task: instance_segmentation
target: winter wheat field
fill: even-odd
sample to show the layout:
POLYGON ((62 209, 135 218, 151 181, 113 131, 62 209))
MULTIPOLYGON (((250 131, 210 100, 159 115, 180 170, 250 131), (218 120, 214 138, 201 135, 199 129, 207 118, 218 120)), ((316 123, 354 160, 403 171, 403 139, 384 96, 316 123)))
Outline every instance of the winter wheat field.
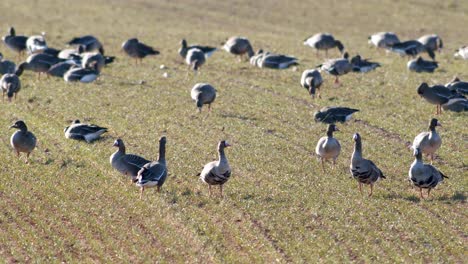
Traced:
MULTIPOLYGON (((468 80, 468 61, 453 59, 454 50, 468 43, 468 2, 464 1, 339 1, 226 1, 206 0, 184 1, 122 1, 1 0, 0 35, 5 35, 9 26, 14 26, 18 34, 31 35, 44 31, 50 47, 63 49, 72 37, 91 34, 101 39, 107 55, 117 56, 116 61, 104 68, 101 77, 92 84, 66 83, 60 78, 38 78, 30 71, 20 76, 23 86, 16 101, 0 103, 0 173, 0 258, 2 262, 83 263, 304 263, 327 262, 390 263, 401 262, 464 263, 467 257, 467 235, 468 137, 466 113, 443 112, 438 118, 443 127, 437 129, 443 141, 433 164, 449 177, 432 192, 430 198, 420 200, 418 190, 410 187, 407 180, 409 168, 414 159, 408 145, 417 134, 427 130, 436 108, 417 95, 416 88, 422 83, 445 84, 456 75, 468 80), (334 86, 332 76, 323 73, 322 98, 313 100, 299 83, 302 70, 314 67, 325 60, 303 44, 304 38, 318 32, 332 32, 353 56, 358 53, 381 63, 383 67, 366 74, 351 73, 341 78, 342 86, 334 86), (208 60, 198 75, 187 74, 187 66, 177 53, 180 40, 219 47, 229 36, 248 36, 254 48, 296 56, 300 63, 295 69, 275 70, 256 68, 220 49, 208 60), (110 166, 109 157, 116 149, 111 146, 119 136, 126 142, 127 151, 154 160, 158 152, 158 137, 167 135, 167 161, 169 176, 160 193, 149 188, 139 200, 139 189, 110 166), (432 74, 407 72, 407 59, 379 51, 367 44, 367 36, 378 31, 394 31, 402 41, 435 32, 444 39, 445 49, 436 57, 441 66, 432 74), (326 125, 314 122, 313 113, 322 107, 335 105, 361 109, 335 135, 343 147, 334 170, 328 165, 323 173, 314 151, 318 139, 326 134, 326 125), (364 157, 371 158, 388 178, 377 183, 372 197, 360 194, 356 180, 350 178, 349 166, 355 132, 362 135, 364 157), (210 199, 207 186, 196 177, 205 163, 217 159, 217 141, 227 139, 233 146, 225 151, 233 171, 221 198, 216 189, 210 199), (39 141, 28 165, 16 158, 8 140, 14 131, 8 127, 17 119, 24 119, 39 141), (73 118, 110 128, 103 138, 90 144, 65 138, 63 130, 73 118), (161 55, 147 58, 138 66, 120 50, 121 42, 134 36, 160 51, 161 55), (190 97, 190 90, 197 82, 209 82, 219 91, 211 113, 205 108, 200 115, 190 97)), ((0 49, 5 58, 20 62, 2 43, 0 49)), ((340 57, 337 49, 329 51, 330 57, 340 57)))

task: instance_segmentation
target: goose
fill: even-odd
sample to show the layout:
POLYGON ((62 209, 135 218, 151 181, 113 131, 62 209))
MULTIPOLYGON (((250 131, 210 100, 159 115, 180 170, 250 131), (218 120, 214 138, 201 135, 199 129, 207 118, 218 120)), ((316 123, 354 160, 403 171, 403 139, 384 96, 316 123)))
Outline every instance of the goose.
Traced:
POLYGON ((83 52, 89 52, 98 51, 102 54, 104 54, 104 50, 103 46, 99 40, 95 37, 91 35, 84 35, 86 36, 76 37, 74 38, 68 42, 67 43, 68 45, 75 46, 82 46, 83 48, 83 52))
POLYGON ((413 71, 419 73, 423 72, 432 73, 434 72, 437 67, 438 69, 438 63, 434 61, 426 61, 419 56, 415 59, 411 60, 407 63, 407 66, 408 70, 413 71))
POLYGON ((82 68, 78 66, 73 66, 65 73, 63 77, 66 82, 75 82, 90 83, 94 81, 99 77, 99 73, 97 69, 98 65, 94 63, 93 68, 82 68))
POLYGON ((437 35, 435 34, 428 34, 430 35, 425 35, 419 38, 418 41, 425 47, 426 51, 430 51, 429 50, 433 52, 437 51, 441 52, 441 51, 443 47, 443 42, 441 38, 437 35))
POLYGON ((70 48, 61 50, 58 54, 57 57, 64 60, 74 59, 78 59, 78 57, 81 61, 81 54, 84 53, 85 53, 84 48, 85 47, 80 45, 75 48, 70 48))
POLYGON ((100 138, 100 137, 103 133, 107 132, 107 128, 91 124, 84 124, 80 122, 81 121, 77 119, 72 122, 70 126, 69 126, 64 129, 65 135, 66 138, 71 139, 80 140, 84 140, 88 143, 89 143, 100 138))
POLYGON ((223 46, 223 49, 232 54, 240 56, 239 61, 243 55, 247 53, 249 59, 253 56, 254 56, 254 51, 250 42, 247 38, 243 37, 234 36, 234 37, 229 38, 223 46))
POLYGON ((420 42, 416 40, 410 40, 406 41, 393 44, 390 48, 390 50, 401 55, 402 56, 407 56, 416 57, 419 53, 426 52, 427 52, 430 57, 434 60, 435 59, 435 55, 433 51, 431 50, 426 49, 426 47, 420 42))
POLYGON ((0 53, 0 74, 14 73, 16 69, 16 67, 15 63, 9 60, 5 60, 3 59, 3 55, 4 54, 0 53))
POLYGON ((398 37, 395 33, 391 32, 380 32, 372 35, 368 37, 369 43, 377 47, 377 48, 381 48, 388 49, 395 44, 400 42, 400 41, 398 37))
POLYGON ((211 110, 211 105, 214 101, 216 97, 216 90, 212 85, 205 83, 198 83, 192 88, 191 93, 191 98, 195 101, 199 112, 201 112, 202 107, 204 104, 208 104, 208 108, 210 112, 211 110))
POLYGON ((199 72, 198 71, 205 62, 206 61, 205 56, 205 55, 202 50, 195 48, 191 48, 187 53, 185 60, 186 62, 189 66, 189 68, 192 68, 195 72, 199 72))
POLYGON ((442 104, 442 108, 447 111, 460 112, 468 111, 468 99, 464 98, 452 98, 454 99, 449 99, 448 103, 442 104))
POLYGON ((25 51, 26 49, 26 42, 28 38, 27 36, 17 36, 16 33, 15 29, 11 26, 9 30, 9 35, 6 35, 2 37, 2 39, 6 46, 15 52, 17 52, 20 57, 25 51))
POLYGON ((141 188, 140 199, 142 199, 144 190, 146 188, 157 187, 157 192, 160 192, 160 189, 164 183, 166 179, 168 174, 165 156, 166 146, 166 137, 161 137, 159 140, 159 153, 158 160, 147 163, 138 171, 136 185, 141 188))
POLYGON ((366 184, 370 185, 370 189, 369 198, 373 193, 373 185, 380 179, 384 179, 386 178, 380 169, 370 160, 366 159, 362 157, 362 141, 361 137, 357 132, 353 136, 353 140, 355 141, 354 150, 351 158, 350 171, 352 175, 359 183, 359 190, 362 195, 362 184, 366 184))
POLYGON ((187 41, 184 39, 182 39, 180 43, 181 44, 181 48, 178 51, 179 55, 183 58, 185 59, 188 51, 191 49, 195 48, 201 50, 204 54, 206 58, 209 58, 217 49, 218 48, 208 46, 194 45, 188 46, 187 41))
POLYGON ((368 61, 370 60, 368 59, 362 59, 360 55, 358 54, 352 58, 350 62, 351 62, 353 69, 354 72, 358 72, 365 73, 374 70, 382 65, 378 64, 380 63, 368 61))
POLYGON ((342 55, 344 52, 344 47, 342 43, 338 40, 334 40, 336 39, 331 34, 327 33, 318 33, 316 34, 311 36, 304 40, 304 45, 308 46, 312 48, 316 49, 316 55, 318 56, 319 49, 320 50, 325 50, 325 57, 328 57, 328 50, 337 47, 342 55))
POLYGON ((137 155, 131 154, 126 154, 126 148, 122 139, 118 138, 114 143, 113 146, 119 149, 110 156, 110 163, 112 167, 121 173, 126 176, 130 176, 133 182, 137 182, 137 176, 140 169, 146 164, 150 162, 150 161, 144 158, 137 155))
POLYGON ((458 77, 455 77, 452 81, 445 85, 447 88, 460 94, 467 95, 468 95, 468 82, 461 81, 458 77))
POLYGON ((27 164, 31 152, 35 149, 37 140, 35 136, 32 132, 28 131, 28 129, 24 121, 18 120, 9 128, 15 128, 19 130, 13 133, 10 139, 10 143, 16 153, 18 158, 20 156, 20 152, 26 153, 26 162, 27 164))
POLYGON ((79 67, 79 64, 77 64, 74 62, 70 60, 66 61, 60 62, 51 66, 47 72, 48 75, 58 77, 63 78, 66 72, 68 72, 71 68, 75 66, 79 67))
POLYGON ((329 124, 333 124, 337 122, 344 123, 347 121, 349 121, 354 113, 359 111, 360 110, 356 109, 345 107, 325 107, 314 113, 314 119, 317 123, 319 121, 323 123, 329 124))
POLYGON ((210 198, 211 196, 211 185, 219 185, 221 198, 223 195, 223 185, 229 180, 232 171, 225 154, 225 148, 232 146, 226 141, 224 140, 218 143, 218 148, 219 160, 210 162, 205 165, 202 170, 200 174, 200 179, 204 182, 208 184, 210 198))
POLYGON ((3 101, 5 93, 7 94, 8 101, 11 102, 13 96, 14 96, 16 101, 16 98, 17 94, 21 88, 21 82, 19 78, 19 77, 22 73, 22 70, 18 69, 15 73, 11 74, 11 73, 4 74, 0 80, 0 89, 1 87, 3 93, 2 98, 3 101))
POLYGON ((427 101, 432 104, 436 104, 437 106, 436 110, 436 114, 441 114, 441 105, 445 104, 451 99, 459 98, 463 98, 463 96, 449 89, 442 85, 435 85, 431 87, 427 83, 423 82, 417 89, 417 93, 423 98, 427 101))
POLYGON ((54 48, 48 47, 44 49, 43 48, 42 53, 50 55, 55 57, 59 57, 58 56, 60 52, 60 50, 54 48))
POLYGON ((136 62, 137 65, 139 59, 142 63, 142 59, 149 55, 156 55, 160 54, 160 52, 149 46, 145 44, 140 42, 137 38, 131 38, 126 41, 122 44, 122 48, 125 53, 132 58, 135 58, 136 62))
POLYGON ((463 46, 461 47, 457 50, 456 51, 454 55, 455 58, 459 57, 465 60, 467 60, 468 58, 468 46, 463 46))
POLYGON ((95 64, 95 68, 97 72, 101 72, 102 68, 105 66, 106 62, 105 58, 101 53, 97 52, 87 52, 81 54, 82 59, 81 60, 81 67, 84 68, 92 68, 94 63, 95 64))
POLYGON ((57 58, 46 54, 40 53, 37 54, 34 54, 29 56, 25 62, 22 62, 19 66, 18 64, 18 69, 24 70, 28 70, 33 71, 38 73, 38 78, 40 78, 40 73, 45 73, 49 70, 51 66, 61 61, 57 58))
POLYGON ((344 75, 352 71, 353 67, 349 61, 348 62, 349 55, 346 51, 343 56, 343 58, 335 59, 331 59, 326 61, 322 64, 317 66, 318 67, 322 70, 326 71, 327 73, 335 76, 335 84, 339 84, 339 80, 338 77, 342 75, 344 75))
POLYGON ((308 69, 310 70, 305 70, 302 74, 300 83, 301 83, 302 88, 303 87, 308 91, 312 98, 316 97, 315 96, 316 91, 317 89, 317 98, 321 98, 320 92, 320 88, 323 82, 323 80, 320 71, 315 69, 308 69))
POLYGON ((415 159, 411 166, 409 170, 409 179, 414 185, 420 189, 420 195, 421 199, 424 199, 422 189, 428 189, 427 196, 429 198, 431 189, 436 187, 439 183, 443 181, 444 178, 449 178, 440 171, 435 167, 429 164, 423 163, 422 158, 422 152, 419 148, 415 148, 413 154, 415 157, 415 159))
POLYGON ((438 134, 436 130, 436 126, 441 126, 441 123, 437 119, 433 118, 430 122, 429 127, 430 132, 422 132, 415 137, 412 146, 413 149, 419 148, 421 152, 430 156, 431 161, 431 165, 434 159, 434 154, 440 147, 442 143, 441 137, 438 134))
POLYGON ((27 41, 26 42, 26 47, 29 54, 41 53, 42 52, 46 49, 47 49, 47 45, 45 37, 45 33, 43 31, 42 35, 36 35, 28 37, 27 41))
POLYGON ((297 65, 297 58, 291 56, 278 54, 274 54, 269 52, 263 53, 262 49, 261 52, 256 56, 258 56, 255 65, 261 68, 283 69, 287 68, 292 65, 297 65))
POLYGON ((341 149, 340 143, 337 139, 333 138, 333 132, 340 130, 333 124, 328 125, 327 136, 319 139, 316 146, 315 151, 319 158, 321 163, 322 169, 325 173, 324 165, 324 161, 331 159, 333 160, 333 167, 335 166, 337 157, 339 156, 341 149))

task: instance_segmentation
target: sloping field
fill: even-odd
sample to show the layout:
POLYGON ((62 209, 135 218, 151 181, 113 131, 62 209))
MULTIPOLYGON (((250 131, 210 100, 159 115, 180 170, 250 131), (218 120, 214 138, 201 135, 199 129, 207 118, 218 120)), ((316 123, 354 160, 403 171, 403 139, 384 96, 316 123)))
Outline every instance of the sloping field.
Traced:
MULTIPOLYGON (((420 83, 445 84, 455 75, 468 80, 468 61, 453 60, 453 50, 467 43, 468 2, 464 1, 321 1, 168 1, 71 1, 49 0, 39 1, 1 0, 0 28, 3 33, 13 24, 19 34, 31 35, 46 31, 49 47, 64 48, 65 42, 76 36, 93 34, 103 42, 107 54, 117 56, 117 61, 105 68, 99 80, 91 84, 68 84, 59 78, 37 79, 35 74, 27 72, 21 77, 23 87, 14 103, 0 103, 0 173, 0 258, 3 262, 142 263, 266 263, 367 262, 389 263, 402 262, 463 263, 467 256, 467 211, 466 200, 468 152, 467 114, 446 112, 437 117, 444 126, 438 130, 443 140, 434 165, 450 177, 435 189, 428 200, 420 200, 418 191, 407 184, 408 170, 414 159, 407 145, 419 133, 426 130, 436 108, 417 95, 416 90, 420 83), (324 61, 301 42, 316 32, 332 32, 352 55, 359 53, 382 63, 383 67, 368 74, 349 74, 341 78, 342 86, 334 87, 332 76, 326 75, 321 99, 312 100, 299 83, 301 72, 324 61), (223 51, 217 51, 206 63, 198 76, 187 75, 187 67, 177 53, 182 37, 190 42, 216 46, 233 35, 247 36, 255 48, 293 55, 301 59, 298 68, 279 71, 256 68, 223 51), (109 157, 116 149, 111 146, 118 136, 126 142, 127 151, 155 160, 158 152, 158 137, 167 135, 167 160, 170 173, 161 193, 151 190, 145 191, 145 199, 139 200, 139 190, 110 166, 109 157), (435 32, 443 38, 446 48, 437 58, 441 67, 433 74, 417 74, 406 71, 406 59, 369 48, 366 36, 379 31, 394 31, 404 40, 435 32), (343 148, 336 167, 323 173, 314 151, 317 140, 326 134, 326 125, 313 122, 313 112, 331 104, 361 109, 336 135, 343 148), (360 196, 356 180, 350 178, 349 167, 355 131, 363 137, 364 156, 372 159, 388 177, 375 186, 373 197, 360 196), (223 138, 234 145, 226 151, 233 171, 232 179, 224 186, 224 198, 208 196, 208 187, 196 177, 204 164, 217 158, 216 145, 223 138), (17 119, 24 119, 40 141, 29 165, 17 159, 11 149, 9 138, 13 131, 7 128, 17 119), (65 139, 62 130, 76 118, 110 128, 103 139, 91 144, 65 139), (119 51, 122 41, 135 36, 159 50, 162 55, 146 59, 139 66, 119 51), (218 96, 211 112, 197 113, 189 91, 198 82, 208 82, 217 88, 218 96), (162 78, 165 71, 171 77, 162 78)), ((18 60, 2 43, 0 50, 6 58, 18 60)), ((334 49, 329 55, 340 56, 334 49)))

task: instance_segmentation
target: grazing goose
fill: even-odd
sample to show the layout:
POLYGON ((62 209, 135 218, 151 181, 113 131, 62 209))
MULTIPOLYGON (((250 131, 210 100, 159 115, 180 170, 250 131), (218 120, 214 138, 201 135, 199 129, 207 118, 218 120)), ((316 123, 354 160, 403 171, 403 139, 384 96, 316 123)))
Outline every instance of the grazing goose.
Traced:
POLYGON ((263 50, 260 50, 257 55, 251 58, 251 61, 254 57, 258 58, 255 61, 255 65, 261 68, 283 69, 287 68, 292 65, 297 65, 297 58, 291 56, 278 54, 274 54, 269 52, 263 52, 263 50))
POLYGON ((200 49, 192 48, 194 49, 190 49, 187 54, 185 59, 186 63, 190 66, 188 67, 191 68, 196 72, 198 72, 198 71, 205 62, 206 61, 205 56, 205 55, 200 49))
POLYGON ((338 122, 343 123, 350 120, 352 116, 354 113, 359 111, 358 109, 354 109, 345 107, 325 107, 314 113, 314 119, 317 123, 319 121, 323 123, 329 124, 333 124, 338 122))
POLYGON ((443 173, 433 166, 429 164, 424 164, 422 161, 422 152, 419 148, 415 148, 413 154, 415 157, 415 159, 411 166, 409 170, 409 179, 414 185, 420 189, 420 196, 422 200, 423 198, 422 188, 428 189, 427 195, 429 198, 431 189, 436 187, 439 183, 443 181, 443 178, 449 178, 443 174, 443 173))
POLYGON ((305 70, 302 74, 300 84, 301 82, 301 86, 308 90, 308 91, 312 98, 313 98, 315 97, 316 89, 318 98, 321 98, 320 91, 320 86, 322 85, 323 81, 322 77, 319 70, 313 69, 308 69, 310 70, 305 70))
POLYGON ((369 59, 362 59, 360 55, 358 54, 352 58, 350 62, 351 62, 353 69, 354 72, 358 72, 365 73, 373 70, 381 66, 379 63, 369 61, 369 59))
POLYGON ((410 60, 407 64, 407 66, 408 70, 413 71, 418 73, 425 72, 429 73, 433 73, 436 68, 438 68, 438 63, 434 61, 429 61, 423 60, 419 55, 416 59, 410 60))
POLYGON ((160 54, 160 52, 149 46, 145 44, 140 42, 137 38, 131 38, 126 41, 122 44, 122 48, 126 54, 132 58, 135 58, 136 62, 137 65, 139 59, 142 63, 142 59, 149 55, 156 55, 160 54))
POLYGON ((206 58, 209 58, 217 49, 218 48, 208 46, 194 45, 188 46, 187 42, 184 38, 182 41, 181 39, 181 47, 178 51, 179 55, 183 58, 185 59, 188 51, 191 49, 195 48, 200 50, 204 53, 206 58))
POLYGON ((45 37, 45 33, 43 31, 42 35, 37 35, 31 36, 27 39, 26 43, 26 47, 29 54, 41 53, 42 52, 46 49, 47 49, 47 45, 45 37))
POLYGON ((461 47, 457 50, 456 51, 454 55, 454 57, 459 57, 465 60, 467 60, 468 58, 468 46, 463 46, 461 47))
POLYGON ((89 143, 100 138, 100 137, 103 133, 107 132, 107 128, 106 128, 91 124, 83 124, 78 120, 74 120, 71 125, 67 127, 64 129, 65 135, 66 138, 78 140, 84 140, 88 143, 89 143))
POLYGON ((24 121, 18 120, 9 128, 15 128, 19 131, 14 132, 11 137, 10 141, 11 145, 14 149, 18 157, 20 156, 20 152, 26 153, 26 163, 28 163, 29 156, 31 152, 35 149, 37 140, 33 133, 29 131, 24 121))
POLYGON ((425 35, 419 38, 418 41, 425 47, 426 51, 430 51, 429 50, 433 52, 437 51, 441 52, 441 51, 443 47, 443 42, 441 38, 437 35, 435 34, 428 34, 430 35, 425 35))
POLYGON ((381 179, 385 179, 386 178, 378 167, 370 160, 362 158, 362 141, 360 136, 358 133, 354 133, 353 140, 355 141, 354 150, 351 158, 350 171, 352 175, 359 183, 359 189, 362 195, 362 184, 370 184, 370 191, 369 196, 372 196, 374 183, 381 179))
POLYGON ((434 60, 435 59, 435 55, 433 51, 431 50, 427 50, 425 46, 420 42, 416 40, 410 40, 408 41, 396 43, 391 46, 390 50, 401 55, 402 56, 407 56, 416 57, 419 53, 426 52, 427 52, 430 57, 434 60))
POLYGON ((110 156, 110 162, 113 168, 126 176, 130 176, 133 182, 137 182, 137 176, 140 169, 146 164, 150 162, 150 161, 137 155, 130 154, 126 154, 126 148, 122 139, 116 139, 113 145, 114 147, 118 147, 118 150, 110 156))
POLYGON ((468 82, 461 81, 458 77, 455 77, 452 81, 445 85, 447 88, 460 94, 467 95, 468 95, 468 82))
POLYGON ((232 54, 237 55, 239 56, 239 60, 241 61, 241 57, 245 54, 247 54, 249 59, 250 58, 254 55, 254 53, 253 49, 248 39, 244 37, 230 37, 223 46, 223 49, 232 54))
POLYGON ((348 61, 349 55, 346 51, 343 56, 343 58, 335 59, 331 59, 326 61, 322 64, 317 66, 318 67, 322 70, 326 71, 327 73, 335 76, 335 84, 339 84, 339 80, 338 77, 342 75, 344 75, 352 71, 353 67, 351 63, 348 61))
POLYGON ((9 31, 9 35, 3 36, 2 39, 6 46, 15 52, 17 52, 20 57, 22 53, 23 54, 26 49, 26 42, 28 38, 27 36, 17 36, 14 28, 10 27, 9 31))
POLYGON ((210 84, 204 83, 198 83, 192 88, 191 93, 191 98, 196 101, 196 105, 200 113, 203 105, 204 104, 208 104, 208 108, 210 112, 211 110, 211 105, 214 101, 216 97, 216 89, 212 86, 210 84))
POLYGON ((18 69, 15 73, 11 74, 11 73, 4 74, 0 80, 0 89, 1 87, 3 93, 2 98, 3 101, 5 93, 7 93, 8 101, 11 102, 13 96, 14 96, 16 101, 16 98, 17 94, 21 88, 21 82, 19 78, 19 77, 22 73, 22 70, 18 69))
POLYGON ((430 103, 437 105, 436 114, 441 114, 441 105, 447 103, 451 99, 459 98, 463 98, 463 96, 449 89, 442 85, 435 85, 431 87, 426 83, 422 83, 417 89, 417 93, 423 98, 430 103))
POLYGON ((318 56, 319 49, 320 50, 325 50, 325 56, 328 57, 328 50, 337 47, 342 55, 344 51, 344 47, 343 45, 339 40, 335 40, 335 39, 332 34, 326 33, 318 33, 304 40, 304 45, 308 46, 312 48, 316 49, 316 55, 318 56))
POLYGON ((16 66, 14 62, 7 60, 3 60, 3 55, 4 54, 0 53, 0 74, 14 73, 16 69, 16 66))
POLYGON ((78 66, 73 66, 65 73, 63 77, 66 82, 75 82, 90 83, 96 80, 99 76, 99 72, 97 69, 98 65, 94 63, 93 68, 82 68, 78 66))
POLYGON ((441 126, 440 122, 437 119, 433 118, 430 123, 429 128, 430 132, 422 132, 416 136, 413 142, 412 147, 414 149, 418 148, 421 152, 430 156, 431 161, 431 165, 434 159, 434 153, 441 147, 442 141, 440 137, 436 131, 436 126, 441 126))
POLYGON ((372 44, 378 48, 390 49, 393 45, 400 42, 399 38, 398 37, 395 33, 391 32, 380 32, 372 35, 368 37, 369 43, 370 44, 372 44))
POLYGON ((456 112, 461 112, 468 111, 468 99, 464 98, 453 98, 455 99, 451 99, 446 103, 442 105, 442 108, 445 110, 456 112))
POLYGON ((42 73, 46 73, 50 68, 52 66, 61 61, 57 58, 46 54, 40 53, 36 54, 34 54, 29 56, 25 62, 21 63, 18 67, 18 69, 24 70, 28 70, 33 71, 38 73, 38 78, 40 78, 40 74, 42 73))
POLYGON ((48 75, 58 77, 63 78, 66 72, 67 72, 74 66, 79 66, 79 64, 77 64, 69 60, 70 61, 64 61, 51 66, 47 72, 48 75))
POLYGON ((83 48, 83 52, 89 52, 98 51, 102 54, 104 54, 104 51, 103 46, 99 40, 95 37, 91 35, 85 35, 87 36, 78 37, 74 38, 67 43, 68 45, 75 46, 82 46, 83 48))
POLYGON ((168 175, 165 156, 166 146, 166 137, 161 137, 159 140, 159 153, 158 160, 147 163, 138 171, 137 180, 136 185, 141 188, 140 200, 143 196, 143 193, 145 188, 157 187, 157 191, 160 192, 160 189, 164 183, 168 175))
POLYGON ((337 139, 333 138, 333 132, 338 131, 340 130, 333 124, 329 124, 331 125, 328 125, 327 136, 325 137, 320 138, 316 146, 315 151, 319 158, 321 163, 322 169, 325 173, 324 165, 324 161, 331 159, 333 160, 333 167, 335 166, 337 157, 339 156, 341 148, 339 141, 337 139))
POLYGON ((208 184, 209 188, 209 194, 211 198, 211 185, 219 185, 220 189, 220 194, 223 198, 223 186, 229 179, 231 175, 231 169, 225 154, 225 148, 232 146, 226 141, 224 140, 219 142, 218 147, 219 160, 210 162, 205 165, 200 175, 200 179, 204 182, 208 184))

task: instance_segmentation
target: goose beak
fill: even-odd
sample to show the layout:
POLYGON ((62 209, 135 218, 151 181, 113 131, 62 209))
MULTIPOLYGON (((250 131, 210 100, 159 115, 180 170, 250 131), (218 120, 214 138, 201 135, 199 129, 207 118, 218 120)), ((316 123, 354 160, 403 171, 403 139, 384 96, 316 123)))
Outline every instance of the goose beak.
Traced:
POLYGON ((443 127, 442 126, 442 125, 438 120, 437 122, 437 126, 443 127))
POLYGON ((118 142, 114 142, 113 147, 118 147, 119 146, 118 142))
POLYGON ((13 125, 9 127, 10 129, 13 128, 17 128, 17 126, 15 125, 13 125))
POLYGON ((226 142, 225 145, 227 147, 231 147, 232 145, 226 142))

